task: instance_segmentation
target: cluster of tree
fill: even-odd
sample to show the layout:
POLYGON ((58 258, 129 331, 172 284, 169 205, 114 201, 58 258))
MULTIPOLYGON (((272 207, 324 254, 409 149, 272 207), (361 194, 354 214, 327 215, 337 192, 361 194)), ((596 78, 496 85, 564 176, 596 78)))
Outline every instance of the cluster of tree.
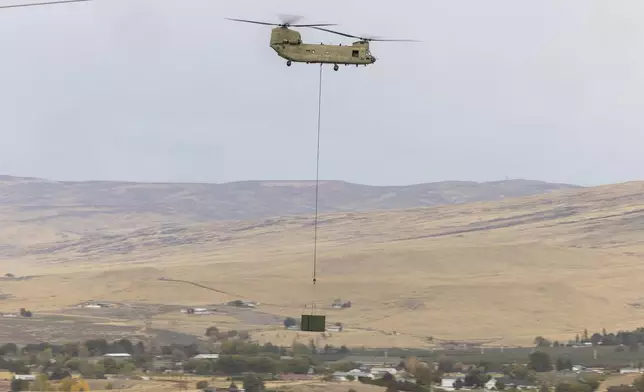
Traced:
POLYGON ((619 331, 615 333, 609 333, 603 328, 601 332, 597 332, 590 334, 587 329, 581 334, 577 334, 574 340, 571 340, 565 344, 558 341, 551 341, 541 336, 536 337, 534 341, 535 345, 539 347, 550 347, 569 346, 573 344, 578 344, 591 343, 592 345, 617 346, 627 346, 634 350, 641 344, 644 344, 644 328, 640 327, 632 331, 619 331))
MULTIPOLYGON (((251 373, 244 376, 243 381, 243 390, 250 392, 260 392, 265 390, 265 386, 264 382, 260 376, 251 373)), ((208 381, 203 380, 196 383, 196 389, 201 390, 205 390, 209 385, 208 381)), ((237 386, 233 381, 228 388, 228 390, 238 390, 237 386)))
MULTIPOLYGON (((517 364, 513 364, 507 365, 502 368, 502 373, 509 378, 514 380, 532 382, 537 382, 537 377, 536 372, 533 368, 540 366, 534 363, 530 363, 526 365, 517 364)), ((534 358, 538 361, 540 357, 534 358)))
POLYGON ((242 331, 232 330, 223 332, 219 330, 216 326, 212 326, 206 329, 205 335, 213 340, 218 341, 223 341, 231 339, 237 339, 246 340, 250 339, 250 334, 246 331, 242 331))
POLYGON ((309 370, 313 363, 309 357, 297 357, 289 359, 280 359, 278 355, 266 355, 254 356, 230 355, 221 355, 217 361, 195 359, 187 361, 183 364, 183 371, 200 375, 228 374, 255 373, 287 373, 306 374, 309 370))
POLYGON ((640 376, 634 381, 632 385, 626 385, 612 386, 607 388, 607 392, 644 392, 644 377, 640 376))
POLYGON ((593 379, 586 380, 584 379, 578 379, 580 380, 573 381, 559 382, 555 387, 555 392, 592 392, 597 390, 600 384, 599 380, 593 379))
POLYGON ((360 382, 367 384, 380 386, 386 388, 386 392, 408 391, 409 392, 427 392, 429 389, 425 386, 420 384, 407 381, 397 381, 391 373, 386 373, 382 378, 373 380, 366 378, 360 378, 360 382))
POLYGON ((286 317, 283 322, 285 328, 288 328, 297 326, 298 323, 296 319, 292 317, 286 317))
POLYGON ((617 386, 611 386, 607 388, 607 392, 638 392, 638 391, 634 386, 630 385, 621 385, 617 386))
POLYGON ((12 366, 16 367, 20 366, 16 373, 28 373, 28 366, 35 366, 42 370, 40 372, 47 374, 50 380, 60 380, 68 376, 73 372, 78 372, 86 378, 96 379, 100 379, 104 378, 105 374, 115 374, 132 375, 137 368, 145 370, 151 368, 148 366, 151 361, 151 356, 136 356, 131 359, 121 361, 117 361, 111 358, 103 358, 95 362, 91 362, 85 359, 62 354, 53 354, 52 349, 47 349, 40 353, 30 355, 27 361, 9 361, 12 366))
POLYGON ((572 360, 569 358, 562 357, 558 357, 556 360, 555 365, 556 370, 559 371, 568 370, 572 370, 573 366, 572 360))
POLYGON ((5 369, 13 373, 23 374, 28 373, 29 369, 27 365, 29 365, 25 361, 17 360, 7 360, 1 357, 0 358, 0 369, 5 369))
POLYGON ((121 339, 114 342, 110 343, 103 339, 97 339, 95 340, 89 340, 82 343, 67 343, 58 345, 49 343, 28 344, 19 349, 15 343, 7 343, 0 347, 0 355, 32 355, 41 353, 48 350, 54 355, 65 355, 71 357, 78 357, 101 356, 108 353, 128 353, 132 355, 139 355, 145 353, 145 346, 140 342, 133 344, 129 339, 121 339))
MULTIPOLYGON (((541 351, 537 351, 529 355, 528 368, 537 372, 548 372, 553 370, 553 363, 551 357, 546 353, 541 351)), ((573 364, 570 358, 564 357, 558 357, 554 364, 554 369, 561 371, 566 370, 570 370, 573 368, 573 364)))
POLYGON ((29 382, 25 380, 13 379, 11 385, 11 392, 28 391, 50 391, 52 390, 64 392, 79 391, 89 391, 89 387, 86 381, 75 379, 70 376, 60 379, 53 380, 45 374, 39 374, 34 382, 29 382), (56 381, 55 386, 51 381, 56 381))
POLYGON ((432 367, 425 363, 419 360, 415 357, 412 356, 407 358, 399 364, 398 369, 403 369, 415 377, 419 385, 429 385, 440 382, 442 375, 440 371, 434 371, 432 367))

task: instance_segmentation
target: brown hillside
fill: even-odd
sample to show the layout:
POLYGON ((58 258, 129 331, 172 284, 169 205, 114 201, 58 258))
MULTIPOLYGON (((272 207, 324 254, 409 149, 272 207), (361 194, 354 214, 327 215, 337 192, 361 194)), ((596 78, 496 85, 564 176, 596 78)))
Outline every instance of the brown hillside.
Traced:
MULTIPOLYGON (((321 219, 318 266, 319 284, 314 292, 311 286, 313 232, 310 217, 269 218, 251 221, 157 223, 151 218, 148 227, 140 227, 146 215, 123 216, 123 221, 111 230, 112 215, 95 216, 95 228, 104 223, 107 228, 71 234, 60 231, 61 222, 76 228, 83 218, 61 217, 53 224, 11 221, 12 210, 4 214, 1 238, 11 238, 10 265, 15 274, 42 274, 34 279, 6 282, 1 289, 12 297, 0 302, 2 308, 14 308, 24 303, 40 311, 52 311, 92 298, 165 304, 205 304, 222 302, 241 297, 260 301, 262 311, 282 316, 299 314, 305 304, 314 300, 326 308, 335 297, 353 301, 353 308, 342 310, 326 310, 330 322, 342 321, 349 330, 335 335, 333 343, 368 345, 422 345, 424 336, 443 338, 498 338, 507 343, 530 343, 536 334, 565 339, 581 330, 614 329, 639 326, 644 316, 639 306, 642 299, 640 274, 644 269, 644 183, 638 182, 591 188, 573 189, 501 201, 398 210, 324 214, 321 219), (162 277, 196 282, 220 290, 215 292, 187 284, 158 280, 162 277), (125 219, 136 219, 140 224, 128 230, 125 219)), ((157 323, 169 323, 183 331, 200 333, 205 324, 170 314, 155 317, 157 323)), ((294 337, 286 332, 256 332, 256 338, 290 343, 294 337)), ((261 329, 265 327, 221 318, 217 325, 239 328, 261 329)))
MULTIPOLYGON (((139 183, 88 181, 84 182, 59 182, 28 178, 0 176, 0 201, 2 206, 8 207, 23 220, 44 221, 62 217, 91 219, 95 216, 110 214, 141 214, 165 221, 179 221, 184 220, 204 222, 225 219, 247 220, 277 216, 310 214, 314 209, 315 181, 251 181, 217 184, 175 183, 139 183)), ((370 186, 337 181, 321 181, 320 186, 320 212, 340 212, 394 209, 498 200, 505 198, 547 193, 554 190, 580 188, 572 185, 522 180, 509 180, 483 183, 459 181, 433 183, 404 186, 370 186)))

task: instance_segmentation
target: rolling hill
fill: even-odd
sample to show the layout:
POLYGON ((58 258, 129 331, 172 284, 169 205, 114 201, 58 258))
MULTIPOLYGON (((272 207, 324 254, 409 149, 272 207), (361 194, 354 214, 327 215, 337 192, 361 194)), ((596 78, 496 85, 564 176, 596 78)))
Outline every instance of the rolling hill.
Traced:
MULTIPOLYGON (((18 213, 23 213, 43 219, 50 217, 82 217, 94 214, 154 214, 166 220, 186 220, 204 222, 215 220, 247 220, 277 216, 310 214, 314 209, 315 181, 251 181, 217 184, 175 183, 139 183, 88 181, 82 182, 60 182, 31 178, 0 176, 0 203, 5 209, 12 208, 18 213)), ((394 209, 497 200, 504 198, 540 194, 562 189, 579 188, 573 185, 521 180, 509 180, 483 183, 471 182, 443 182, 404 186, 370 186, 337 181, 323 181, 320 185, 319 211, 324 212, 340 212, 394 209)))
MULTIPOLYGON (((330 343, 367 346, 424 345, 423 335, 454 339, 495 338, 507 344, 530 343, 537 334, 564 340, 583 330, 618 329, 639 326, 644 317, 640 275, 644 270, 644 182, 636 182, 588 188, 569 187, 518 197, 454 204, 376 210, 375 196, 368 198, 371 211, 353 210, 344 202, 321 216, 319 233, 318 284, 314 292, 311 286, 313 229, 311 215, 268 214, 252 219, 192 219, 189 211, 166 218, 156 205, 146 209, 115 212, 80 200, 79 192, 48 191, 34 197, 49 200, 49 218, 43 219, 45 210, 24 208, 30 202, 16 198, 0 207, 0 235, 7 272, 39 275, 28 280, 3 282, 2 291, 8 297, 0 302, 0 310, 26 306, 47 313, 92 298, 116 301, 187 305, 221 303, 237 298, 258 300, 264 312, 281 316, 298 315, 307 303, 329 304, 334 298, 350 299, 354 305, 350 310, 326 310, 330 322, 344 322, 348 330, 334 336, 330 343), (215 288, 218 292, 159 279, 164 277, 193 282, 215 288), (90 214, 68 214, 74 209, 90 214)), ((209 322, 228 328, 262 329, 255 338, 289 344, 295 336, 242 321, 212 318, 209 322)), ((205 321, 185 320, 171 314, 155 316, 155 321, 181 331, 199 333, 205 321)), ((143 185, 128 184, 124 189, 143 185)))

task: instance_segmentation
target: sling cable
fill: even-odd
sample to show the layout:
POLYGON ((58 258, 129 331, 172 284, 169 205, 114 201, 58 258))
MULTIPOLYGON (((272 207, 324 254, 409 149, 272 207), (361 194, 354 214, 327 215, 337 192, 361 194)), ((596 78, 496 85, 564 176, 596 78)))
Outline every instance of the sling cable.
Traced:
POLYGON ((313 262, 312 281, 313 285, 312 292, 314 298, 309 312, 305 312, 301 317, 301 331, 314 332, 326 332, 326 316, 317 313, 317 308, 315 304, 315 289, 317 281, 317 253, 318 231, 319 194, 319 174, 320 152, 321 109, 322 93, 322 82, 323 64, 320 64, 319 77, 318 100, 317 140, 316 172, 315 193, 314 237, 313 262))

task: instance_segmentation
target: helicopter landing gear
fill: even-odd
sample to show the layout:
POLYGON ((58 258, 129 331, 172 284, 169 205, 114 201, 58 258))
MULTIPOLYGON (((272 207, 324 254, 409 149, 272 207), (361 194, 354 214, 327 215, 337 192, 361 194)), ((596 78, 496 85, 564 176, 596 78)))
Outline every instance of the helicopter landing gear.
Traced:
POLYGON ((292 61, 290 60, 289 59, 286 63, 286 65, 290 67, 292 65, 292 61))
POLYGON ((336 63, 334 66, 334 71, 338 71, 339 69, 339 67, 336 63))

